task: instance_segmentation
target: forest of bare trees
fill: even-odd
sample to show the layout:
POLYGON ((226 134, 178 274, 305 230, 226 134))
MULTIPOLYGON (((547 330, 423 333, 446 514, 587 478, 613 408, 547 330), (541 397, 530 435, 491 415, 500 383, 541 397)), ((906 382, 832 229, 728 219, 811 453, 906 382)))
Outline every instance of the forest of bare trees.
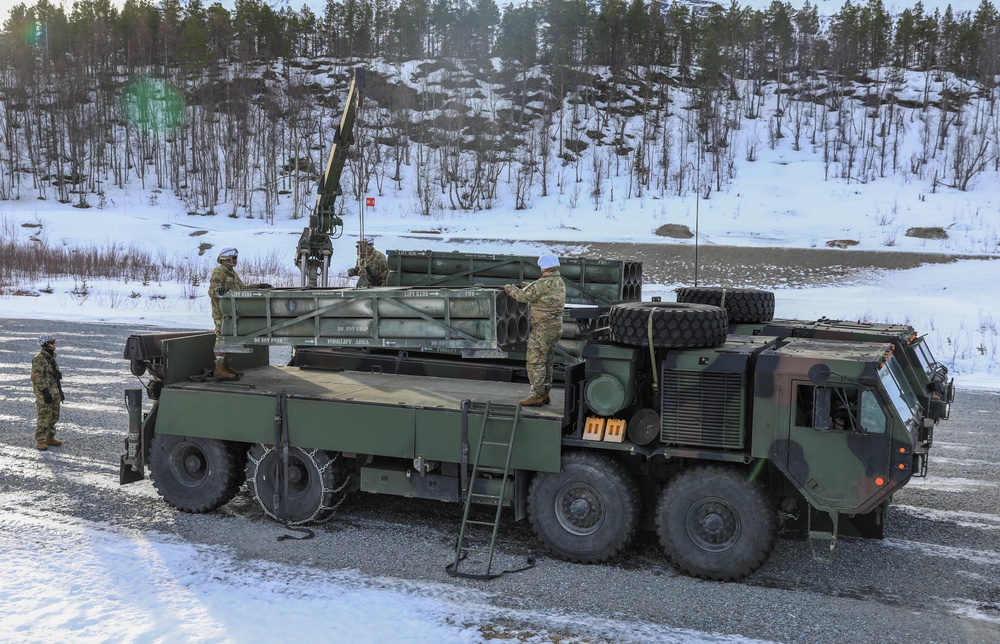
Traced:
POLYGON ((913 176, 959 190, 971 190, 980 176, 1000 173, 1000 137, 998 12, 985 0, 975 12, 926 12, 920 3, 892 17, 879 0, 845 5, 826 20, 808 3, 800 10, 775 0, 765 12, 733 5, 695 11, 681 3, 607 0, 590 9, 584 0, 539 0, 499 11, 494 0, 328 1, 324 15, 273 7, 260 0, 238 0, 233 11, 196 0, 127 0, 119 10, 107 0, 77 0, 69 10, 41 0, 13 7, 0 32, 0 200, 23 198, 55 199, 83 208, 103 206, 107 186, 139 188, 153 202, 163 190, 179 195, 191 213, 274 218, 277 212, 306 216, 353 66, 369 67, 369 84, 344 189, 356 196, 397 191, 412 195, 415 215, 445 210, 489 211, 502 195, 519 209, 558 190, 574 206, 601 208, 614 199, 695 192, 706 198, 733 181, 738 156, 752 162, 762 147, 783 143, 822 155, 826 181, 869 182, 891 175, 913 176))

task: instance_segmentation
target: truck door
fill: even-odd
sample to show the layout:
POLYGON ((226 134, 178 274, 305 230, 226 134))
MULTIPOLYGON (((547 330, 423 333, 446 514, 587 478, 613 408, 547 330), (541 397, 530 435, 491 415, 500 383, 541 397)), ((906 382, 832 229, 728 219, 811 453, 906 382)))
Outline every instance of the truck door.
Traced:
POLYGON ((786 475, 818 509, 846 512, 866 512, 868 503, 889 481, 889 421, 875 392, 849 384, 828 384, 819 387, 808 381, 792 381, 792 404, 787 407, 789 414, 786 452, 783 456, 786 475))

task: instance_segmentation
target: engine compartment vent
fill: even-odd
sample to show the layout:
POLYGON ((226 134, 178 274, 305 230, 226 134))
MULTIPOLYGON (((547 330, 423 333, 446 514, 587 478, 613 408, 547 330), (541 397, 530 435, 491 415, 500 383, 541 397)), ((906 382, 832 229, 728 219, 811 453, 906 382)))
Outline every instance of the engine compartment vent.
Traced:
POLYGON ((682 371, 663 369, 661 380, 661 441, 666 444, 731 449, 742 449, 744 441, 744 384, 742 373, 722 373, 682 371))

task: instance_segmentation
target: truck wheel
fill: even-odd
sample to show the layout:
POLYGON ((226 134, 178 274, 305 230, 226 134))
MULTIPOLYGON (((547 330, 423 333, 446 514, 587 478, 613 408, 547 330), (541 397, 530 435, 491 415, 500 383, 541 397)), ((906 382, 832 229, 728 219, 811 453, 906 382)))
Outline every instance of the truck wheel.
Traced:
POLYGON ((291 525, 319 522, 329 518, 346 494, 348 477, 337 454, 321 450, 306 450, 290 446, 288 457, 287 497, 283 500, 284 506, 279 513, 275 508, 275 492, 284 492, 284 484, 279 485, 279 468, 283 466, 281 452, 272 445, 256 444, 250 450, 246 467, 246 475, 248 487, 266 514, 279 521, 286 521, 291 525))
POLYGON ((712 287, 714 288, 681 288, 677 290, 676 301, 682 303, 695 303, 722 307, 727 311, 729 323, 748 323, 767 322, 773 319, 775 307, 774 292, 756 289, 712 287))
POLYGON ((651 341, 653 346, 659 348, 704 347, 716 346, 724 342, 728 331, 728 320, 724 309, 708 305, 664 302, 626 302, 612 307, 609 313, 610 335, 612 341, 633 346, 648 346, 651 341))
POLYGON ((150 461, 151 475, 155 489, 168 504, 182 511, 194 513, 210 512, 224 505, 235 497, 242 482, 242 470, 237 467, 233 452, 228 444, 220 440, 155 433, 150 444, 150 461))
POLYGON ((600 563, 612 558, 628 545, 636 531, 640 506, 638 488, 632 476, 623 465, 605 456, 579 452, 569 452, 562 457, 562 473, 538 473, 530 485, 528 500, 528 515, 535 533, 554 555, 564 560, 583 563, 600 563))
POLYGON ((731 581, 744 578, 762 566, 775 546, 778 522, 776 508, 761 484, 748 482, 743 472, 733 468, 713 466, 686 470, 677 475, 662 491, 656 512, 657 531, 661 545, 672 563, 682 571, 693 576, 712 580, 731 581))

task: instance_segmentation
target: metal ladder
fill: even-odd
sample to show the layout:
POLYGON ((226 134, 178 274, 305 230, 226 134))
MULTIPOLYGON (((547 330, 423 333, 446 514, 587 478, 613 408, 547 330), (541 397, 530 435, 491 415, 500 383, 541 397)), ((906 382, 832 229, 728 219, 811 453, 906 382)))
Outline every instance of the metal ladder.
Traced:
MULTIPOLYGON (((501 439, 488 440, 486 435, 487 425, 490 418, 490 402, 488 401, 484 410, 479 442, 472 463, 472 470, 467 489, 462 488, 465 495, 463 516, 456 545, 454 562, 446 566, 446 572, 451 576, 484 580, 493 579, 509 571, 498 573, 492 573, 492 568, 495 545, 498 533, 504 499, 509 479, 513 446, 521 413, 521 406, 519 402, 515 409, 509 434, 505 440, 501 439), (480 472, 492 472, 501 476, 501 487, 498 495, 475 492, 475 483, 480 472), (479 465, 484 445, 506 449, 506 456, 503 468, 493 468, 479 465), (480 573, 472 573, 460 571, 458 566, 466 559, 467 553, 486 553, 487 559, 484 571, 480 573), (468 547, 466 541, 470 527, 487 528, 491 531, 487 547, 468 547), (471 509, 474 501, 495 507, 492 521, 474 519, 470 518, 471 509)), ((524 570, 534 565, 534 561, 529 559, 529 566, 517 570, 524 570)))

